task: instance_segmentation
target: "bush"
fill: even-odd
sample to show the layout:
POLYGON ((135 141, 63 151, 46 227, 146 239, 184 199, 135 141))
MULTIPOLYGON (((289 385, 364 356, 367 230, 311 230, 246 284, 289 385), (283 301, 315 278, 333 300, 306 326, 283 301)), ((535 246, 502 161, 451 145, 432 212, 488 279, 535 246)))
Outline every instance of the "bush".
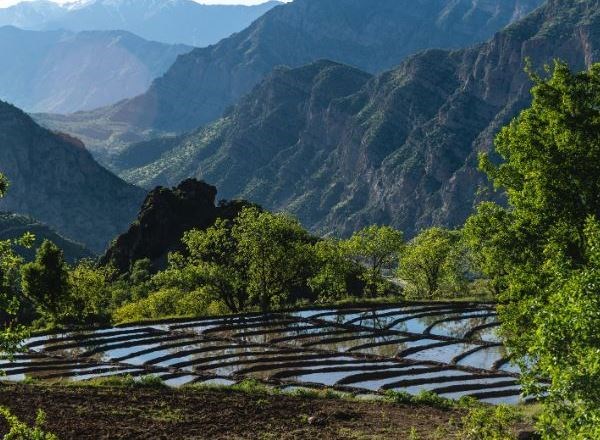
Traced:
POLYGON ((463 419, 463 428, 460 438, 464 440, 516 440, 517 436, 513 432, 514 424, 518 422, 522 419, 522 415, 517 409, 504 405, 500 405, 495 407, 481 406, 473 407, 463 419))
POLYGON ((116 322, 130 322, 174 316, 202 316, 223 314, 227 311, 224 305, 211 299, 210 295, 205 292, 202 288, 189 292, 185 292, 176 288, 167 288, 151 293, 148 297, 122 306, 113 313, 113 320, 116 322))
POLYGON ((9 427, 9 432, 2 438, 5 440, 58 440, 57 436, 51 433, 44 432, 43 429, 46 419, 45 413, 41 410, 38 410, 34 426, 30 427, 25 423, 21 421, 15 416, 11 412, 7 407, 0 407, 0 414, 4 417, 7 422, 9 427))

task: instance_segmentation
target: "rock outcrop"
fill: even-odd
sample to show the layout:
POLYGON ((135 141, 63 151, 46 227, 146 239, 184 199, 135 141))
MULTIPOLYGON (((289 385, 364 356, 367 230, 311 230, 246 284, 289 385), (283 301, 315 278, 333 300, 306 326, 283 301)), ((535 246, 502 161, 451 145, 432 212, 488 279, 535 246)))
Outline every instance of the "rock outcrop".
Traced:
POLYGON ((233 220, 244 206, 250 205, 244 201, 221 202, 215 205, 217 191, 215 187, 194 179, 189 179, 182 182, 175 188, 168 188, 158 187, 149 193, 144 202, 137 218, 130 227, 128 231, 121 235, 114 241, 101 260, 101 264, 111 264, 117 269, 122 272, 129 270, 132 263, 141 259, 150 259, 157 269, 165 264, 168 253, 182 248, 181 238, 184 232, 193 229, 205 229, 213 225, 218 218, 233 220))

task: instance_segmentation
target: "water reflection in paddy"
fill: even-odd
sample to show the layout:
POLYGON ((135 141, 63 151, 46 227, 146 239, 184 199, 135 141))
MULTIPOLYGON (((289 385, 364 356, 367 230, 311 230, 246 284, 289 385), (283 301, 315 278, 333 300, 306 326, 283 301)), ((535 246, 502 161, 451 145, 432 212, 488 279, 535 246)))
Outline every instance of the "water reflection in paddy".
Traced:
POLYGON ((497 317, 495 315, 491 316, 485 314, 483 315, 469 315, 446 321, 435 324, 430 330, 430 334, 459 338, 463 338, 475 327, 497 321, 497 317))
POLYGON ((500 346, 493 346, 491 347, 487 347, 470 354, 457 362, 456 364, 470 367, 489 370, 493 370, 495 363, 506 357, 506 351, 504 347, 500 346))
POLYGON ((361 380, 361 374, 356 374, 356 380, 350 381, 346 381, 345 383, 354 387, 362 388, 375 391, 385 388, 401 380, 431 378, 436 378, 442 375, 445 376, 461 376, 465 374, 464 372, 456 370, 445 370, 442 372, 439 371, 423 372, 412 374, 416 371, 421 371, 422 367, 406 366, 408 367, 399 368, 396 376, 367 379, 361 380))
POLYGON ((479 346, 466 343, 456 343, 454 344, 449 344, 441 346, 436 346, 429 348, 425 348, 414 353, 407 354, 405 357, 409 359, 421 361, 432 361, 448 363, 458 356, 479 346))

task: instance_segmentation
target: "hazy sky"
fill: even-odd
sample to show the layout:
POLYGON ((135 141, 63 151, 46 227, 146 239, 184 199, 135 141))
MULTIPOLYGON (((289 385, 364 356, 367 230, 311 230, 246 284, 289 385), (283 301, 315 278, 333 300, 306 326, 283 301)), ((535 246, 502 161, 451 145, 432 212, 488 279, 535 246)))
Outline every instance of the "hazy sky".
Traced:
MULTIPOLYGON (((263 3, 268 0, 195 0, 199 3, 208 4, 241 4, 250 5, 263 3)), ((0 7, 7 7, 20 2, 22 0, 0 0, 0 7)), ((52 0, 58 3, 64 3, 69 2, 69 0, 52 0)), ((293 1, 291 0, 281 0, 284 1, 293 1)))

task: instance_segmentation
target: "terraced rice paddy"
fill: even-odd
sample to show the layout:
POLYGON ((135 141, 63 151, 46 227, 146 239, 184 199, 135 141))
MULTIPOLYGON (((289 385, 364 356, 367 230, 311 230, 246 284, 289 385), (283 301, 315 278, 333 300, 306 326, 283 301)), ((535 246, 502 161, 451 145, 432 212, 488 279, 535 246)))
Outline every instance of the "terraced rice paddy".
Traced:
POLYGON ((6 373, 2 380, 19 381, 29 377, 41 380, 83 380, 113 375, 160 376, 168 385, 177 386, 199 382, 228 385, 247 378, 266 381, 282 388, 328 386, 359 393, 395 390, 413 393, 429 390, 451 399, 467 395, 492 403, 517 403, 521 398, 517 369, 506 358, 504 348, 495 334, 498 324, 494 305, 478 303, 410 303, 374 308, 327 310, 305 310, 295 312, 170 321, 63 334, 56 334, 33 337, 26 342, 26 350, 11 361, 2 361, 0 368, 6 373))

